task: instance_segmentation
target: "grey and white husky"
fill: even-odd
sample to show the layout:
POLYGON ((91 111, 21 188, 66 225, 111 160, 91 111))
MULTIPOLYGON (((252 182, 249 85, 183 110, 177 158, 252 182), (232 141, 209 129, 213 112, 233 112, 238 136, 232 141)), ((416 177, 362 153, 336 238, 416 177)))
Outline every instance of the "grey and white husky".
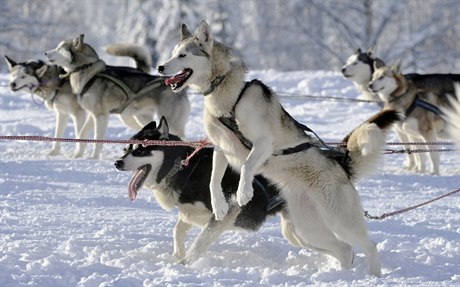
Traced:
POLYGON ((162 118, 158 127, 154 121, 146 126, 131 139, 164 141, 166 145, 127 145, 121 158, 115 162, 116 168, 121 171, 134 171, 133 176, 128 185, 128 193, 131 200, 135 199, 140 188, 145 187, 152 190, 159 205, 168 212, 178 207, 178 220, 174 229, 174 255, 183 263, 190 263, 200 257, 212 242, 216 240, 222 232, 231 229, 239 229, 253 231, 259 229, 269 215, 281 213, 282 232, 285 238, 294 246, 302 245, 297 236, 284 206, 284 201, 281 197, 277 188, 261 176, 256 176, 252 184, 254 189, 254 196, 248 204, 241 208, 235 203, 232 197, 236 192, 240 175, 230 168, 226 169, 221 185, 225 199, 230 205, 230 212, 220 221, 215 220, 212 211, 209 184, 212 168, 213 148, 204 148, 194 155, 187 166, 182 166, 181 162, 193 151, 193 147, 183 146, 167 146, 168 142, 181 140, 177 136, 170 134, 166 120, 162 118), (194 225, 203 229, 189 250, 185 252, 185 244, 187 233, 194 225))
MULTIPOLYGON (((59 138, 63 137, 69 116, 73 119, 74 131, 77 138, 85 121, 86 115, 85 110, 78 104, 77 95, 72 92, 69 79, 60 77, 66 73, 61 67, 54 65, 49 65, 39 60, 32 60, 18 63, 7 56, 4 56, 9 70, 9 86, 12 91, 28 91, 43 99, 46 107, 54 111, 56 115, 55 137, 59 138)), ((56 155, 60 153, 60 142, 54 142, 49 155, 56 155)))
POLYGON ((282 106, 277 95, 260 81, 245 82, 246 68, 242 60, 233 58, 228 47, 214 39, 207 23, 203 21, 193 36, 186 26, 182 25, 180 42, 175 46, 171 58, 158 68, 158 72, 171 76, 167 81, 176 93, 189 86, 204 96, 204 122, 206 133, 214 145, 213 166, 210 184, 212 206, 216 219, 223 220, 230 209, 221 188, 222 178, 228 165, 241 172, 237 193, 237 201, 240 206, 247 204, 254 195, 252 184, 254 176, 259 173, 277 184, 286 203, 296 233, 302 242, 338 259, 343 268, 351 268, 353 255, 352 244, 362 249, 368 260, 370 274, 381 276, 381 268, 375 243, 369 238, 358 193, 352 183, 367 171, 373 170, 379 161, 380 150, 385 140, 386 131, 400 117, 396 111, 384 111, 360 125, 346 138, 347 146, 342 148, 332 148, 325 145, 309 128, 293 119, 282 106))
MULTIPOLYGON (((88 112, 89 116, 80 133, 80 138, 85 138, 90 130, 93 123, 95 128, 94 139, 101 139, 105 136, 110 113, 118 114, 122 122, 131 128, 137 131, 152 120, 154 114, 160 117, 165 116, 170 123, 171 129, 180 136, 184 136, 185 125, 190 109, 190 105, 185 91, 174 95, 164 83, 164 78, 148 74, 141 70, 128 67, 109 66, 104 63, 92 47, 84 41, 84 34, 75 38, 63 41, 54 49, 45 53, 51 63, 62 66, 69 74, 70 83, 73 93, 78 94, 78 103, 88 112)), ((102 144, 96 142, 91 157, 99 159, 102 149, 102 144)), ((132 52, 131 56, 138 61, 142 61, 147 57, 137 50, 132 52)), ((85 144, 79 144, 76 156, 82 156, 85 148, 85 144)))
MULTIPOLYGON (((386 63, 374 55, 373 49, 369 49, 366 53, 360 49, 359 49, 347 59, 346 63, 342 68, 341 72, 344 77, 352 81, 355 85, 363 94, 367 100, 381 100, 378 96, 369 89, 369 83, 375 70, 375 65, 384 66, 386 63)), ((453 83, 460 80, 460 74, 423 74, 411 73, 403 75, 409 80, 413 82, 417 88, 440 95, 453 94, 454 92, 454 88, 453 83)))
MULTIPOLYGON (((397 63, 391 67, 380 64, 375 64, 375 71, 369 86, 370 90, 378 95, 385 104, 384 108, 398 110, 405 116, 404 120, 395 125, 396 131, 401 141, 406 142, 414 142, 421 140, 424 142, 433 142, 440 138, 449 139, 455 137, 447 132, 447 127, 443 110, 453 111, 453 103, 455 102, 454 81, 460 81, 460 75, 450 74, 443 76, 447 82, 451 82, 452 88, 442 86, 438 87, 438 93, 432 92, 428 89, 422 89, 413 81, 408 76, 401 74, 399 62, 397 63)), ((418 154, 409 157, 408 167, 419 172, 425 172, 425 160, 418 154)), ((434 174, 439 174, 439 153, 430 151, 429 155, 432 165, 430 173, 434 174)), ((460 115, 457 120, 460 121, 460 115)))

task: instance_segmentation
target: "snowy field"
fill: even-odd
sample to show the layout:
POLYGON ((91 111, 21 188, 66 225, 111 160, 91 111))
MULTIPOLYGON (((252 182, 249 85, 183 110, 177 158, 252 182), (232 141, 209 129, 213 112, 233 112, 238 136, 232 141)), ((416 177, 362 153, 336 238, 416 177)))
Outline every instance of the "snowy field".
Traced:
MULTIPOLYGON (((70 159, 74 145, 69 143, 62 145, 63 154, 59 156, 47 156, 52 143, 0 141, 1 156, 0 193, 0 286, 283 286, 460 286, 460 198, 458 194, 413 211, 378 221, 368 220, 370 236, 377 242, 383 268, 383 278, 375 278, 367 275, 367 264, 363 254, 357 249, 353 270, 340 270, 336 260, 311 250, 292 247, 281 236, 278 217, 271 217, 257 233, 226 232, 210 248, 205 257, 188 266, 178 264, 172 256, 172 233, 177 213, 162 211, 149 190, 141 190, 136 202, 129 202, 127 194, 127 184, 131 174, 117 171, 112 164, 122 154, 123 145, 104 145, 103 160, 70 159)), ((385 155, 380 171, 357 184, 365 209, 374 216, 400 209, 437 197, 460 187, 460 156, 458 152, 441 154, 441 176, 415 174, 403 169, 404 155, 385 155)), ((282 101, 286 108, 294 117, 314 130, 326 141, 338 141, 357 125, 379 109, 376 104, 319 100, 291 99, 283 97, 282 101)), ((54 132, 54 114, 26 93, 14 94, 7 89, 7 75, 1 75, 0 135, 29 135, 52 136, 54 132)), ((291 72, 262 71, 249 73, 248 78, 260 78, 276 91, 296 94, 357 98, 359 94, 352 84, 335 72, 291 72)), ((191 94, 192 111, 186 134, 189 140, 198 140, 205 137, 202 125, 202 96, 191 94)), ((107 138, 127 139, 134 133, 124 127, 116 117, 111 116, 107 138)), ((70 123, 65 136, 74 137, 70 123)), ((188 240, 188 246, 198 230, 194 230, 188 240)), ((392 133, 387 141, 397 141, 392 133)))

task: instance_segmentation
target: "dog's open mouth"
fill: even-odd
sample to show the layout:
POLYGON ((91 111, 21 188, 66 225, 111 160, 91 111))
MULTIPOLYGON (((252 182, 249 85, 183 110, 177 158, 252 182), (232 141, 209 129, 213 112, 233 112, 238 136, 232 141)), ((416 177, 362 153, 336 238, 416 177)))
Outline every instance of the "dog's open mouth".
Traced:
POLYGON ((144 182, 151 170, 151 165, 145 165, 135 170, 135 171, 128 185, 128 190, 129 200, 134 201, 137 195, 137 191, 141 188, 144 182))
POLYGON ((193 72, 193 70, 188 68, 185 69, 181 71, 177 74, 165 80, 165 84, 171 86, 172 90, 175 90, 179 88, 189 79, 193 72))

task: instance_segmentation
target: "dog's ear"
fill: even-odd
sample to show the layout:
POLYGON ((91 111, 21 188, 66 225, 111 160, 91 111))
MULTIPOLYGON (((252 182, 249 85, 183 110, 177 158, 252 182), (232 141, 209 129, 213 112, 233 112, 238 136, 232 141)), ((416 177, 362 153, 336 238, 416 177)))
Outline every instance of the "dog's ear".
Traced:
POLYGON ((11 71, 12 68, 17 65, 17 63, 6 55, 4 57, 7 64, 9 70, 11 71))
POLYGON ((186 25, 184 24, 181 25, 180 36, 180 41, 184 40, 193 36, 186 25))
POLYGON ((379 70, 377 69, 381 68, 385 66, 385 63, 379 59, 378 58, 374 61, 373 66, 374 70, 379 70))
POLYGON ((208 24, 207 22, 203 20, 200 25, 198 29, 197 36, 197 38, 203 46, 204 47, 209 49, 213 44, 213 40, 209 25, 208 24))
POLYGON ((400 73, 401 59, 399 59, 391 66, 391 70, 395 73, 400 73))
POLYGON ((151 121, 151 122, 143 127, 142 130, 143 131, 156 130, 157 126, 155 121, 151 121))
POLYGON ((358 48, 355 52, 355 54, 361 54, 362 52, 361 48, 358 48))
POLYGON ((375 46, 373 46, 369 48, 367 52, 367 55, 370 57, 372 57, 374 52, 375 46))
POLYGON ((168 140, 169 138, 169 127, 167 123, 166 119, 163 115, 158 126, 158 131, 159 131, 161 135, 160 134, 160 139, 163 139, 168 140))
POLYGON ((48 66, 46 65, 44 65, 42 66, 35 71, 37 75, 39 78, 43 77, 46 72, 48 68, 48 66))
POLYGON ((385 63, 379 58, 375 58, 373 66, 374 66, 374 70, 376 70, 380 68, 385 66, 385 63))
POLYGON ((80 35, 72 40, 72 45, 73 45, 75 50, 79 52, 82 51, 84 44, 84 34, 80 34, 80 35))

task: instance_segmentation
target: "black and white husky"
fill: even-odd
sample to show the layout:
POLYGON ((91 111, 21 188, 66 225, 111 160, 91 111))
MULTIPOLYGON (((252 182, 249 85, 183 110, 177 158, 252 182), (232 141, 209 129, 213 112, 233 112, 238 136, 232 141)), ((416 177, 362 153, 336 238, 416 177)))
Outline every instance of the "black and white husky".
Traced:
POLYGON ((387 131, 393 123, 399 119, 399 114, 393 110, 381 112, 358 127, 346 138, 347 146, 343 148, 329 148, 307 127, 294 120, 285 110, 274 92, 258 80, 245 82, 246 68, 242 60, 233 58, 229 48, 214 39, 207 23, 202 21, 196 35, 192 35, 186 26, 182 25, 180 41, 173 50, 171 58, 157 69, 161 74, 171 75, 167 82, 177 93, 188 86, 204 95, 204 122, 206 133, 214 145, 213 167, 210 184, 212 208, 216 218, 221 221, 230 210, 221 187, 221 182, 228 165, 240 171, 241 175, 237 192, 237 203, 243 207, 253 198, 254 192, 252 184, 254 176, 259 173, 277 184, 286 203, 296 233, 302 242, 338 259, 344 268, 351 268, 353 255, 352 244, 363 250, 369 262, 369 273, 378 276, 382 274, 376 244, 369 238, 359 196, 352 183, 366 172, 375 169, 387 131))
MULTIPOLYGON (((230 229, 241 229, 251 231, 258 230, 269 215, 273 215, 279 212, 281 216, 282 234, 294 247, 303 245, 296 235, 288 215, 284 207, 285 203, 274 186, 261 176, 256 176, 253 182, 254 197, 248 204, 241 208, 235 203, 232 197, 236 192, 240 175, 227 167, 222 183, 222 189, 225 199, 230 204, 230 212, 220 221, 216 221, 212 213, 211 198, 209 188, 212 166, 213 148, 204 148, 191 158, 188 166, 181 166, 181 162, 193 151, 193 147, 183 146, 152 145, 148 146, 136 145, 128 145, 122 157, 114 163, 119 171, 135 171, 128 187, 130 200, 135 200, 139 188, 144 187, 153 190, 156 200, 163 209, 170 211, 177 207, 179 211, 178 220, 174 229, 174 255, 184 263, 189 263, 195 260, 203 254, 211 243, 218 238, 221 233, 230 229), (203 229, 188 252, 185 251, 185 242, 187 233, 193 225, 203 229)), ((137 140, 180 141, 180 137, 170 134, 166 120, 162 118, 158 127, 155 122, 151 122, 132 138, 137 140)))

